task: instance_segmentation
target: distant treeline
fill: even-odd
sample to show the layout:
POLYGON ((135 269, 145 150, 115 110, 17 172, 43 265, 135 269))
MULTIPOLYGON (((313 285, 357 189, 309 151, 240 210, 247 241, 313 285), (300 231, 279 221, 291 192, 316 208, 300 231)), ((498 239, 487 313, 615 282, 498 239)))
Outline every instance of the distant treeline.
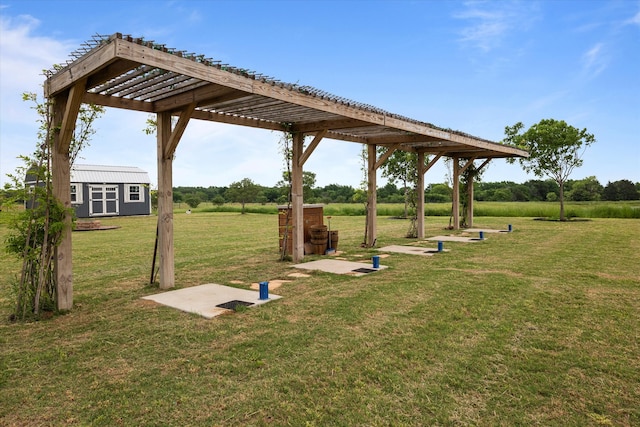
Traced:
MULTIPOLYGON (((559 186, 552 180, 530 180, 522 184, 508 181, 494 182, 478 182, 474 184, 474 199, 478 201, 497 201, 501 202, 518 201, 557 201, 559 196, 559 186)), ((579 180, 568 180, 565 185, 565 201, 609 201, 640 200, 640 184, 627 180, 609 182, 604 186, 594 176, 579 180)), ((237 188, 233 191, 228 187, 174 187, 173 200, 177 203, 185 203, 193 207, 202 202, 208 202, 219 205, 238 201, 237 188)), ((333 184, 322 187, 304 187, 304 203, 350 203, 358 200, 358 193, 362 191, 349 186, 333 184)), ((244 203, 271 203, 286 204, 288 188, 284 186, 266 187, 255 184, 254 191, 245 192, 244 203)), ((405 189, 390 183, 377 189, 377 200, 382 203, 405 203, 405 189)), ((429 184, 425 190, 425 201, 434 203, 451 201, 452 191, 448 184, 429 184)))

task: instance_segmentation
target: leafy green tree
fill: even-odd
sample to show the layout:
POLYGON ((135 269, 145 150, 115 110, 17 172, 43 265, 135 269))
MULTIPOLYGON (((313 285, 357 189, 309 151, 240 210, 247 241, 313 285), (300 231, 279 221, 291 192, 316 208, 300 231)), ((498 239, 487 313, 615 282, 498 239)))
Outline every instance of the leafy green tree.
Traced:
POLYGON ((202 201, 200 197, 196 194, 190 194, 186 196, 184 200, 191 209, 193 209, 197 208, 202 201))
POLYGON ((452 189, 448 185, 443 183, 444 184, 430 184, 427 188, 425 192, 426 196, 426 201, 429 202, 434 203, 451 202, 452 198, 452 189))
POLYGON ((260 187, 257 185, 249 178, 245 178, 240 181, 231 183, 227 191, 227 197, 234 202, 241 203, 242 207, 241 213, 245 215, 245 204, 255 201, 260 192, 260 187))
MULTIPOLYGON (((315 186, 316 182, 316 174, 312 172, 308 171, 303 171, 303 198, 306 200, 310 200, 312 196, 312 191, 315 186)), ((287 192, 288 194, 291 182, 290 171, 284 171, 282 176, 282 180, 275 185, 280 188, 282 193, 287 192)))
POLYGON ((559 186, 560 214, 560 220, 566 221, 564 207, 564 185, 570 175, 576 167, 580 167, 583 162, 581 157, 585 149, 596 141, 594 135, 588 133, 586 129, 578 129, 569 125, 564 121, 560 121, 553 119, 544 119, 533 125, 527 130, 523 132, 524 126, 521 122, 505 127, 505 136, 504 143, 526 150, 531 155, 527 158, 516 159, 527 173, 532 172, 539 177, 547 176, 553 179, 559 186))
MULTIPOLYGON (((410 196, 411 194, 410 189, 416 186, 417 182, 417 154, 412 152, 408 152, 400 150, 395 150, 382 166, 382 176, 388 178, 389 182, 395 184, 398 180, 401 184, 401 187, 404 193, 404 217, 409 218, 409 206, 411 203, 410 196)), ((384 147, 379 147, 379 153, 384 153, 387 149, 384 147)))
POLYGON ((600 200, 603 189, 603 187, 596 178, 594 175, 578 181, 573 184, 571 192, 569 194, 571 200, 576 201, 595 201, 600 200))
POLYGON ((619 181, 610 182, 603 188, 602 198, 609 201, 632 200, 640 200, 640 192, 637 187, 630 180, 617 180, 619 181))

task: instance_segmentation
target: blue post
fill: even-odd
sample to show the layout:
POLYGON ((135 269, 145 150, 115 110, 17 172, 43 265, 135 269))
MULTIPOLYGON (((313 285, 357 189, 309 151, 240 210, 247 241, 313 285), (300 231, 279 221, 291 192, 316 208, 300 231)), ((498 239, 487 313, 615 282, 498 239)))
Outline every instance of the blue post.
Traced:
POLYGON ((508 231, 511 232, 513 231, 512 224, 508 224, 508 231))
POLYGON ((484 240, 484 233, 483 231, 479 231, 479 238, 480 240, 484 240))
POLYGON ((443 250, 443 245, 444 247, 443 241, 438 241, 438 252, 442 252, 443 250))
POLYGON ((377 268, 376 269, 380 267, 380 257, 376 255, 372 257, 373 264, 373 268, 377 268))
POLYGON ((266 282, 260 282, 259 285, 259 299, 261 300, 265 300, 269 299, 268 285, 269 281, 264 281, 266 282))

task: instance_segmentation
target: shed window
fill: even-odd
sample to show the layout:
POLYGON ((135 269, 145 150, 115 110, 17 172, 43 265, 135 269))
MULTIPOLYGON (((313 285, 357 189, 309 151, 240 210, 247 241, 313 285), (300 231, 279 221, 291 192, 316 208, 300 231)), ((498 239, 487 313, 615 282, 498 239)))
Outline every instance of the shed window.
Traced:
POLYGON ((82 184, 78 183, 73 183, 70 185, 70 189, 71 203, 74 204, 82 204, 82 184))
POLYGON ((144 193, 142 185, 136 185, 126 184, 125 187, 125 202, 144 202, 144 193))

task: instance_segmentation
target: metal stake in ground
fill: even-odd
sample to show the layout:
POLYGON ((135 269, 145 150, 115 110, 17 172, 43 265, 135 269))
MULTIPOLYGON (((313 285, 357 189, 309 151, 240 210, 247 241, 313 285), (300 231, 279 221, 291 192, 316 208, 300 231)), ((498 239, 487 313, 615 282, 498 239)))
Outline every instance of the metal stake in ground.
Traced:
POLYGON ((325 255, 335 253, 335 251, 332 246, 331 235, 331 229, 330 224, 331 216, 327 216, 328 222, 328 247, 326 251, 325 250, 325 255))

